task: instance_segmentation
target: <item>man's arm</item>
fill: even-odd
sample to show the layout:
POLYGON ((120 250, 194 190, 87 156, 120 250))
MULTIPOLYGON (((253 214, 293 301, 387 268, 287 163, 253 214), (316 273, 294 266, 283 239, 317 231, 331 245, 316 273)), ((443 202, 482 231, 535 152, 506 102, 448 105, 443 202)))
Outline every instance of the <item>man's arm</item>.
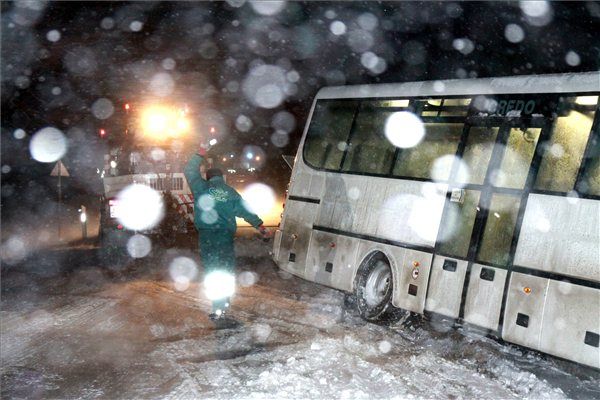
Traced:
POLYGON ((202 191, 208 183, 203 179, 200 173, 200 166, 203 160, 203 156, 199 154, 193 154, 187 164, 184 170, 184 174, 189 186, 192 191, 202 191))
POLYGON ((251 225, 257 229, 259 229, 263 225, 263 221, 255 214, 249 210, 245 204, 245 202, 242 197, 238 194, 236 202, 235 211, 236 216, 242 218, 251 225))

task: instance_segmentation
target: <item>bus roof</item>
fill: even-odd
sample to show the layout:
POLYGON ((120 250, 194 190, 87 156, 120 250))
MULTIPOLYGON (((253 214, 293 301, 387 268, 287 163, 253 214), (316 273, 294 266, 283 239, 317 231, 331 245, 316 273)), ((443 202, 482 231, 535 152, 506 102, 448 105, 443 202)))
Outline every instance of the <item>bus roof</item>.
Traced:
POLYGON ((324 87, 317 94, 316 99, 363 98, 387 98, 433 96, 449 96, 499 94, 557 93, 567 93, 596 92, 600 91, 600 71, 592 72, 520 76, 512 77, 498 77, 474 79, 461 79, 395 83, 346 86, 324 87))

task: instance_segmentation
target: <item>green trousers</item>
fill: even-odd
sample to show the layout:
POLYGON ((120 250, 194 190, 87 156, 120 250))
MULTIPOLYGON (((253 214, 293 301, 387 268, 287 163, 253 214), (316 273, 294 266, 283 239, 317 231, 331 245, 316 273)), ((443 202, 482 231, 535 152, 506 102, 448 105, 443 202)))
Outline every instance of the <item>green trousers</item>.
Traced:
POLYGON ((204 266, 205 274, 218 270, 234 273, 235 268, 234 238, 232 233, 226 230, 201 230, 199 233, 199 241, 200 257, 204 266))
MULTIPOLYGON (((211 272, 219 270, 235 274, 235 258, 233 234, 229 231, 221 229, 217 230, 201 230, 199 233, 199 241, 200 257, 204 267, 204 271, 205 275, 211 272)), ((230 306, 230 298, 219 299, 212 302, 212 312, 219 310, 224 311, 230 306)))

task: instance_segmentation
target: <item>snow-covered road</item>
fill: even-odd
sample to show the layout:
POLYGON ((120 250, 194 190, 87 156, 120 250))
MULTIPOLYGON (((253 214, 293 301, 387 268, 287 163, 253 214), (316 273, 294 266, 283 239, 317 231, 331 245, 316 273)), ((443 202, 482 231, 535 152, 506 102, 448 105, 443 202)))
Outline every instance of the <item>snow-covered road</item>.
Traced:
POLYGON ((190 285, 174 284, 169 268, 175 258, 185 256, 197 261, 198 257, 190 250, 155 251, 145 258, 104 267, 95 248, 78 248, 44 253, 2 271, 1 347, 2 398, 210 398, 219 399, 242 398, 348 398, 600 398, 600 372, 512 346, 503 345, 467 328, 456 330, 438 322, 425 322, 415 317, 387 326, 364 323, 352 309, 344 309, 343 293, 277 271, 268 254, 271 245, 247 238, 239 238, 237 243, 240 287, 233 302, 231 319, 218 330, 207 317, 209 305, 195 279, 190 285))

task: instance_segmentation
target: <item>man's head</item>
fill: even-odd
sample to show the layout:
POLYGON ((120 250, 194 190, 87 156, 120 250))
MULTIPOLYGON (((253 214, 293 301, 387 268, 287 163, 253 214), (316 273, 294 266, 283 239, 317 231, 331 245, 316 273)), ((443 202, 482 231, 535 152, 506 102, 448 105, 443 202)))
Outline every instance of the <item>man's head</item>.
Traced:
POLYGON ((222 177, 223 175, 223 173, 221 169, 217 168, 211 168, 206 171, 206 179, 209 180, 212 178, 217 176, 222 177))

